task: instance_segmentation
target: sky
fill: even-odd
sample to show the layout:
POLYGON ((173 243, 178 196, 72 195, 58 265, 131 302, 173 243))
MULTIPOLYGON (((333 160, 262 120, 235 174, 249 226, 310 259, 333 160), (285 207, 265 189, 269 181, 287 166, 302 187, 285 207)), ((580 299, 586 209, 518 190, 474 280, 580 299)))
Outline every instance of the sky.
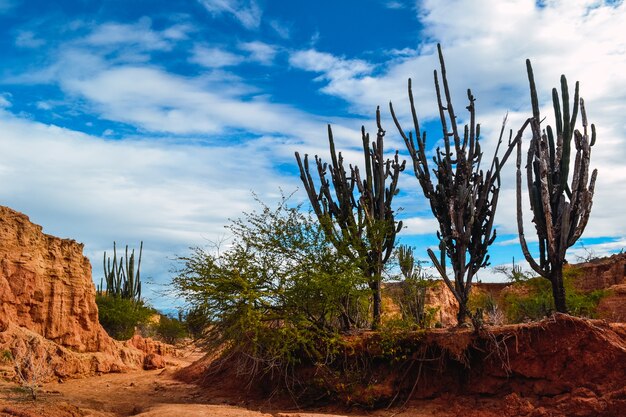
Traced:
MULTIPOLYGON (((175 258, 189 254, 189 248, 229 239, 225 224, 258 207, 252 193, 271 206, 286 192, 295 204, 306 201, 293 152, 329 158, 326 124, 332 124, 336 145, 350 162, 360 164, 361 126, 375 135, 375 110, 380 104, 388 154, 408 155, 388 113, 389 100, 408 129, 407 79, 411 77, 418 115, 429 136, 427 145, 431 150, 441 143, 432 70, 437 69, 436 44, 442 44, 454 104, 460 121, 466 122, 467 88, 473 89, 485 156, 490 161, 503 118, 508 113, 507 127, 516 131, 531 113, 525 59, 531 59, 544 115, 550 115, 550 92, 564 73, 572 86, 578 79, 590 122, 597 124, 598 140, 592 151, 592 167, 599 170, 592 215, 581 242, 567 253, 572 262, 589 252, 600 257, 626 248, 626 222, 622 213, 626 200, 626 35, 626 6, 622 1, 558 0, 343 0, 310 2, 279 0, 196 0, 72 1, 0 0, 0 203, 26 214, 49 234, 81 241, 93 266, 94 282, 102 277, 102 254, 114 245, 136 247, 143 240, 142 274, 146 299, 159 309, 180 306, 180 301, 162 294, 178 265, 175 258)), ((418 257, 425 259, 426 248, 436 244, 436 224, 410 167, 402 175, 395 207, 406 226, 399 235, 400 242, 414 246, 418 257)), ((496 223, 498 238, 490 249, 492 266, 522 259, 516 228, 513 159, 505 166, 496 223)), ((526 235, 532 240, 534 232, 526 202, 526 235)), ((479 273, 479 280, 503 280, 487 269, 479 273)))

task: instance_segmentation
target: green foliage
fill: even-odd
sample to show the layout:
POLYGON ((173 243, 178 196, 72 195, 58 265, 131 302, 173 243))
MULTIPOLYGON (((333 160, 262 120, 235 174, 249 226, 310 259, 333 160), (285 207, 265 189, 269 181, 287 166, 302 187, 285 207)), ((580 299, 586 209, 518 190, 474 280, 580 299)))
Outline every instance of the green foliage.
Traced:
POLYGON ((493 310, 496 301, 491 294, 483 291, 478 291, 471 294, 468 301, 468 308, 472 311, 482 310, 483 311, 488 311, 493 310))
POLYGON ((369 292, 366 281, 353 263, 338 255, 313 217, 308 213, 302 213, 298 207, 287 207, 287 199, 283 197, 277 208, 272 209, 259 201, 262 209, 245 214, 227 227, 234 236, 227 250, 210 252, 196 247, 189 256, 180 258, 182 265, 172 283, 177 294, 185 299, 196 317, 191 317, 204 331, 202 340, 214 345, 226 344, 244 353, 250 360, 250 373, 291 366, 304 357, 314 361, 326 355, 336 339, 335 334, 342 327, 364 323, 369 292), (199 319, 204 314, 206 321, 199 319))
POLYGON ((186 327, 188 331, 190 336, 194 339, 199 339, 203 336, 209 325, 208 316, 208 311, 201 306, 197 306, 188 310, 184 318, 186 327))
MULTIPOLYGON (((529 279, 522 283, 513 284, 520 290, 516 292, 508 292, 503 299, 505 313, 509 322, 516 323, 531 320, 539 320, 550 315, 555 312, 554 300, 550 280, 539 277, 529 279)), ((579 272, 571 268, 564 271, 564 285, 569 313, 576 316, 592 318, 596 317, 596 309, 601 299, 609 295, 609 290, 597 290, 590 292, 583 292, 576 289, 573 284, 579 272)))
POLYGON ((133 336, 136 327, 147 323, 150 317, 156 313, 155 310, 144 305, 143 301, 139 301, 118 297, 98 294, 96 297, 96 302, 98 306, 98 313, 100 323, 110 336, 117 340, 128 340, 133 336))
POLYGON ((0 351, 0 363, 4 364, 5 363, 11 363, 13 360, 13 356, 11 351, 7 349, 3 349, 5 350, 0 351))
POLYGON ((159 323, 156 329, 156 334, 165 342, 170 344, 174 344, 181 339, 187 337, 188 333, 186 325, 183 321, 170 317, 166 315, 161 315, 160 318, 159 323))

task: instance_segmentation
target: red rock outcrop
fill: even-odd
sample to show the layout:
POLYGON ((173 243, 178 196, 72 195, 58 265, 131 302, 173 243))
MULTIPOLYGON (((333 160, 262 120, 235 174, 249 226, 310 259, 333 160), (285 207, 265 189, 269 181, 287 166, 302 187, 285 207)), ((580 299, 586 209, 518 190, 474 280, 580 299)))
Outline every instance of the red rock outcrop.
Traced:
POLYGON ((568 266, 574 268, 578 271, 575 282, 577 288, 584 291, 589 291, 608 288, 614 285, 626 284, 626 252, 614 255, 603 258, 599 258, 589 262, 585 262, 568 266))
POLYGON ((96 352, 113 351, 114 343, 98 322, 98 310, 95 301, 95 290, 91 277, 91 266, 89 261, 83 254, 83 245, 72 240, 62 239, 44 234, 41 227, 30 222, 27 216, 9 208, 0 206, 0 318, 31 330, 60 345, 78 352, 96 352))
POLYGON ((172 355, 175 349, 166 344, 137 336, 124 343, 113 340, 99 324, 94 285, 92 279, 90 262, 83 254, 83 245, 73 240, 63 239, 44 234, 41 227, 30 222, 28 216, 0 205, 0 349, 9 349, 14 357, 32 356, 33 360, 46 362, 50 371, 48 378, 61 378, 82 376, 100 372, 118 372, 124 369, 144 366, 146 356, 151 355, 148 363, 161 366, 165 363, 161 355, 172 355))
POLYGON ((584 291, 589 291, 599 289, 605 289, 615 285, 626 284, 626 253, 622 253, 603 258, 599 258, 589 262, 576 264, 571 266, 579 271, 575 281, 576 287, 584 291))

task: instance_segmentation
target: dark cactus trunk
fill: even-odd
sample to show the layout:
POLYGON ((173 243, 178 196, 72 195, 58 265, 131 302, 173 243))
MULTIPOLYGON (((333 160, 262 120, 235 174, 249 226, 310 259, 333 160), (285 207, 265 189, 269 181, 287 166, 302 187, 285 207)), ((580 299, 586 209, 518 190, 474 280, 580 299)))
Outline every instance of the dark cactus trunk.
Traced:
POLYGON ((555 306, 556 311, 562 313, 567 313, 565 290, 563 280, 563 275, 562 268, 557 268, 559 269, 554 270, 554 275, 552 281, 552 289, 555 306))
POLYGON ((459 308, 459 310, 457 314, 457 325, 460 326, 464 323, 465 323, 467 318, 466 309, 462 308, 459 308))
POLYGON ((372 330, 376 330, 380 326, 382 309, 381 288, 381 283, 379 277, 375 277, 369 284, 372 291, 373 303, 372 326, 372 330))

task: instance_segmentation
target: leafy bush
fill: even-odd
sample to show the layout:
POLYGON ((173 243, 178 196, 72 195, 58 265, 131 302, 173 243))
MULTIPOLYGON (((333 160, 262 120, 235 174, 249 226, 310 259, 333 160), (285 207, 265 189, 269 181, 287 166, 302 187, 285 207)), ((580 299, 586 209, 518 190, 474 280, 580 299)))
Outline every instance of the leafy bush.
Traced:
POLYGON ((208 316, 208 311, 201 306, 197 306, 188 310, 184 318, 187 330, 190 336, 194 339, 201 339, 203 336, 209 325, 208 316))
POLYGON ((157 312, 153 309, 143 304, 143 301, 112 296, 97 294, 96 299, 100 323, 110 336, 117 340, 129 340, 134 334, 136 327, 148 323, 150 317, 157 312))
POLYGON ((156 333, 161 339, 167 343, 171 344, 175 344, 179 340, 184 338, 188 336, 187 328, 184 322, 175 318, 170 317, 166 315, 161 315, 160 318, 159 323, 156 329, 156 333))
POLYGON ((214 345, 224 344, 244 353, 247 361, 241 368, 253 373, 277 368, 281 370, 304 359, 314 361, 324 359, 337 339, 336 332, 345 326, 366 324, 370 291, 365 280, 356 265, 339 256, 311 214, 301 212, 298 207, 288 207, 284 197, 275 210, 261 203, 261 210, 245 213, 243 218, 234 221, 227 227, 233 234, 232 242, 226 251, 209 251, 196 247, 188 257, 179 258, 183 264, 172 283, 178 295, 186 300, 194 314, 195 333, 203 332, 202 339, 214 345))

